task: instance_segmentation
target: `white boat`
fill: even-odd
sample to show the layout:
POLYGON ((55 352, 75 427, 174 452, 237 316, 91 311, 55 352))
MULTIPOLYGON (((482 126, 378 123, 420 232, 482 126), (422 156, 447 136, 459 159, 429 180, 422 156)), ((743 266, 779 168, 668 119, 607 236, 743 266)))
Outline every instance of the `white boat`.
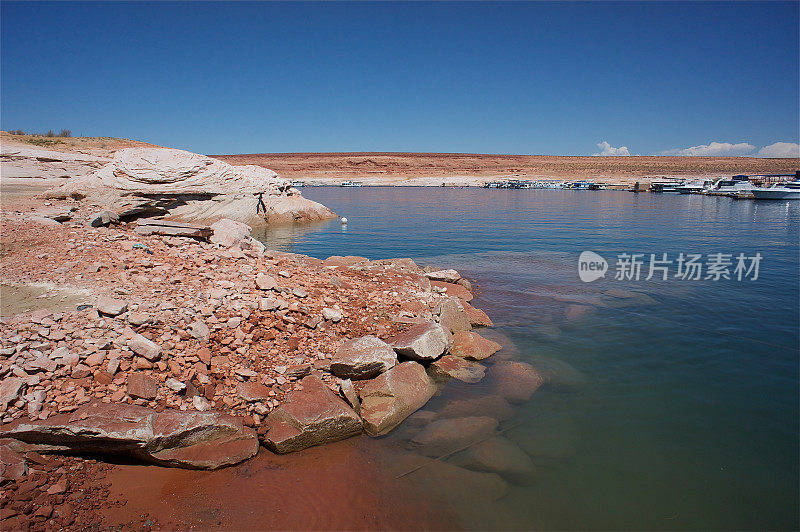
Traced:
POLYGON ((800 199, 800 180, 795 180, 795 181, 784 183, 778 183, 768 188, 754 188, 750 191, 755 199, 788 200, 796 200, 800 199))
POLYGON ((292 183, 292 187, 296 188, 305 186, 304 185, 304 181, 302 180, 293 180, 292 183))
POLYGON ((705 180, 701 181, 695 181, 688 183, 686 183, 676 187, 676 191, 681 194, 696 194, 701 193, 710 189, 713 184, 713 180, 705 180))
POLYGON ((340 184, 341 187, 361 187, 364 185, 360 182, 354 181, 345 181, 340 184))
POLYGON ((750 181, 748 176, 738 175, 730 179, 720 179, 715 184, 708 192, 709 194, 716 195, 739 195, 743 193, 748 193, 756 188, 750 181))

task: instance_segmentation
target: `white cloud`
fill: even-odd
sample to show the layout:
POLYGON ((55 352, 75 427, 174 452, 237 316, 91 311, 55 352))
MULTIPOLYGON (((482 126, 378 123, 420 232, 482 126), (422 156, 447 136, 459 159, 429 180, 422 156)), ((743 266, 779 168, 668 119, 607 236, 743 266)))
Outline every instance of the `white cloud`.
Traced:
POLYGON ((757 156, 761 157, 776 158, 800 158, 800 145, 796 143, 786 142, 776 142, 776 143, 763 147, 758 151, 757 156))
POLYGON ((624 146, 618 148, 611 146, 606 140, 601 142, 596 145, 601 151, 592 155, 596 156, 630 156, 628 148, 624 146))
POLYGON ((755 150, 755 146, 745 142, 735 144, 724 142, 712 142, 707 145, 700 145, 682 149, 674 149, 661 152, 661 155, 694 156, 743 156, 748 154, 755 150))

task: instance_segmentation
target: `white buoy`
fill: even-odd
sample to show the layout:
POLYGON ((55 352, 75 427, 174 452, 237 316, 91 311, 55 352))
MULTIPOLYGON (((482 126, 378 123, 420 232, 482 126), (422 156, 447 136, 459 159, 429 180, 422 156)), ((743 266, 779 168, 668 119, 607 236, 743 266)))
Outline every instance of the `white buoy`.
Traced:
POLYGON ((342 225, 346 225, 348 222, 347 218, 342 216, 340 220, 342 225))

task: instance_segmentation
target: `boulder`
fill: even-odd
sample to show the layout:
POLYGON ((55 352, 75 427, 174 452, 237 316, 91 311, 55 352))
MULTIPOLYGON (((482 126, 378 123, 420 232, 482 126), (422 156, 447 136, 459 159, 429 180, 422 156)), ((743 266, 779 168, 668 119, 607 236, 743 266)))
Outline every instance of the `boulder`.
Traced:
POLYGON ((127 302, 109 297, 100 297, 96 303, 96 307, 99 314, 113 317, 121 314, 127 310, 127 302))
POLYGON ((498 421, 490 417, 469 416, 471 417, 438 419, 428 425, 411 439, 411 444, 419 453, 432 457, 439 457, 462 449, 486 438, 492 434, 498 426, 498 421))
POLYGON ((533 394, 544 382, 543 377, 530 364, 514 361, 500 361, 491 367, 488 372, 488 380, 496 393, 506 398, 510 403, 520 403, 528 401, 533 394))
POLYGON ((254 226, 266 223, 280 223, 298 221, 311 221, 334 218, 335 214, 322 205, 304 198, 292 187, 290 181, 278 178, 276 172, 257 166, 233 166, 217 159, 180 150, 161 148, 127 148, 116 151, 112 160, 100 168, 88 174, 74 178, 47 193, 47 197, 56 198, 76 197, 91 203, 100 209, 114 212, 123 220, 142 216, 165 215, 178 221, 211 222, 226 218, 254 226))
POLYGON ((251 229, 247 224, 229 219, 221 219, 212 224, 210 228, 213 234, 208 239, 213 243, 218 244, 224 247, 229 248, 238 243, 250 237, 251 229))
POLYGON ((428 369, 429 374, 438 382, 444 382, 454 378, 466 383, 474 383, 478 382, 484 377, 485 369, 481 364, 453 355, 446 355, 441 358, 430 365, 428 369))
POLYGON ((434 322, 424 322, 413 326, 393 338, 391 344, 397 354, 416 360, 429 361, 434 360, 442 356, 452 344, 452 336, 447 329, 434 322))
POLYGON ((461 275, 457 271, 453 269, 448 269, 444 270, 441 270, 430 272, 423 274, 428 278, 433 281, 437 281, 451 283, 457 283, 461 279, 461 275))
POLYGON ((378 338, 371 335, 345 341, 338 349, 331 361, 330 370, 336 376, 345 379, 367 379, 375 377, 393 367, 397 362, 397 356, 391 346, 378 338))
POLYGON ((493 327, 494 325, 492 321, 485 312, 472 306, 466 302, 462 302, 462 307, 469 319, 472 327, 493 327))
POLYGON ((141 373, 133 373, 127 376, 126 389, 129 396, 136 398, 140 398, 148 400, 156 399, 158 388, 157 382, 153 378, 141 373))
POLYGON ((203 413, 191 411, 164 410, 160 413, 148 408, 122 404, 96 403, 80 408, 71 414, 57 415, 46 420, 33 422, 21 420, 4 427, 3 438, 9 438, 9 445, 39 452, 92 453, 125 455, 160 465, 192 469, 215 469, 235 464, 254 456, 258 450, 258 441, 255 431, 242 425, 241 419, 214 412, 203 413))
POLYGON ((478 334, 470 331, 458 331, 453 336, 453 344, 449 351, 451 355, 474 360, 482 360, 487 358, 503 348, 499 343, 484 338, 478 334))
POLYGON ((536 471, 533 461, 521 448, 506 438, 498 435, 477 443, 453 456, 449 461, 462 467, 476 471, 497 473, 507 481, 518 484, 529 484, 535 479, 536 471))
POLYGON ((343 317, 342 311, 338 309, 326 307, 322 309, 322 315, 324 320, 331 321, 335 323, 341 321, 343 317))
POLYGON ((460 331, 467 331, 472 328, 470 318, 463 309, 461 303, 455 298, 447 298, 441 303, 439 311, 439 323, 453 333, 460 331))
POLYGON ((153 361, 157 360, 161 354, 162 348, 147 338, 140 334, 135 334, 128 342, 128 346, 132 351, 148 360, 153 361))
POLYGON ((409 416, 426 404, 429 399, 435 394, 437 388, 423 366, 413 361, 408 361, 397 365, 367 383, 361 390, 359 394, 361 398, 361 414, 365 432, 371 436, 379 436, 387 433, 393 429, 409 416))
POLYGON ((264 437, 264 444, 276 453, 286 453, 300 450, 313 446, 345 439, 362 433, 361 421, 356 413, 339 397, 332 392, 318 377, 312 375, 306 377, 301 381, 302 389, 288 393, 286 402, 267 416, 266 421, 267 431, 264 437))

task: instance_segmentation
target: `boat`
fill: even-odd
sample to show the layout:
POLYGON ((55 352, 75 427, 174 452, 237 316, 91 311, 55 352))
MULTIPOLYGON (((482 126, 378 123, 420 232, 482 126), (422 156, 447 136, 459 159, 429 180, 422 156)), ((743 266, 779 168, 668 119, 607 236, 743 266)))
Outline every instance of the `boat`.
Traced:
POLYGON ((499 182, 488 182, 484 184, 484 188, 502 188, 503 183, 499 182))
POLYGON ((673 182, 652 182, 649 189, 650 192, 659 193, 678 193, 678 187, 682 184, 673 182))
POLYGON ((756 187, 749 191, 755 199, 786 200, 796 200, 800 199, 800 180, 797 180, 789 182, 776 184, 771 187, 765 188, 756 187))
POLYGON ((302 180, 293 180, 291 184, 292 184, 292 187, 296 188, 303 187, 304 185, 304 181, 302 180))
POLYGON ((345 181, 339 184, 340 187, 361 187, 364 185, 360 182, 354 181, 345 181))
POLYGON ((715 195, 720 195, 731 196, 749 192, 756 188, 746 175, 733 176, 731 179, 719 179, 708 192, 708 194, 715 195))
POLYGON ((713 180, 706 180, 689 182, 676 187, 676 191, 681 194, 698 194, 708 190, 713 186, 713 180))

